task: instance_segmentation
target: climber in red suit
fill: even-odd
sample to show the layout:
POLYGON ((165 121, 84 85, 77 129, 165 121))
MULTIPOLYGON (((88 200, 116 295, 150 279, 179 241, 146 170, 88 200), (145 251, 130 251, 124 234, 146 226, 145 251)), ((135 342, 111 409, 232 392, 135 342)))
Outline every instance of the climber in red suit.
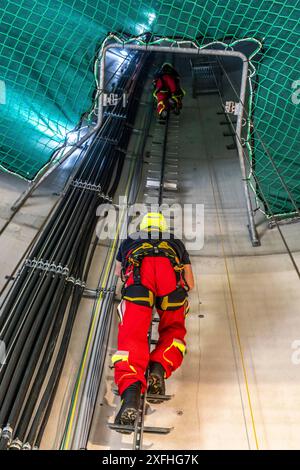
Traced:
POLYGON ((156 402, 160 402, 159 395, 165 395, 165 380, 180 366, 186 350, 185 341, 185 317, 188 311, 187 291, 194 286, 193 274, 188 254, 182 242, 170 234, 167 240, 161 236, 168 231, 166 222, 162 214, 156 213, 149 213, 143 218, 137 238, 135 233, 123 241, 118 252, 116 274, 120 276, 122 266, 125 279, 121 302, 118 308, 120 320, 118 338, 118 350, 112 358, 115 370, 115 378, 122 400, 122 404, 115 421, 116 424, 133 424, 137 415, 140 401, 140 395, 145 392, 147 385, 145 373, 149 364, 148 394, 158 396, 156 402), (160 318, 159 327, 159 338, 155 349, 150 353, 147 335, 152 318, 152 312, 154 305, 160 318), (153 231, 157 231, 154 240, 152 236, 153 231))
POLYGON ((175 114, 180 114, 180 110, 182 109, 182 99, 185 93, 183 89, 181 88, 179 74, 171 64, 165 62, 160 70, 156 75, 153 82, 155 89, 153 95, 157 101, 157 112, 160 120, 166 120, 168 110, 173 110, 175 114))

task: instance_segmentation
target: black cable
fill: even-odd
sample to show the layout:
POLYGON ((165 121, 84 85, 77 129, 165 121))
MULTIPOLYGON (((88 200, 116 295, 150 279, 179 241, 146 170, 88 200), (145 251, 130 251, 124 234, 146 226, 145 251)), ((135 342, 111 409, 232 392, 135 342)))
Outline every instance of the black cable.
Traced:
MULTIPOLYGON (((40 312, 37 317, 33 327, 28 336, 26 344, 22 351, 21 359, 16 367, 16 371, 12 378, 9 388, 6 394, 6 399, 11 407, 7 421, 14 430, 17 423, 17 419, 24 400, 38 360, 40 355, 51 324, 56 317, 56 312, 59 301, 64 288, 65 282, 64 278, 58 278, 51 286, 47 294, 44 302, 45 308, 44 307, 45 317, 40 312), (17 369, 26 371, 23 376, 18 377, 17 369), (54 302, 50 302, 55 289, 56 293, 54 302)), ((6 407, 4 401, 1 411, 6 407)), ((1 421, 1 413, 0 415, 0 423, 1 421)))
POLYGON ((34 304, 22 329, 7 365, 7 367, 3 368, 4 372, 0 386, 0 400, 1 404, 0 415, 0 426, 5 425, 5 420, 8 410, 8 406, 14 398, 13 394, 9 394, 10 383, 15 383, 21 377, 31 345, 35 337, 36 331, 42 320, 48 304, 44 301, 44 299, 49 302, 53 293, 55 285, 50 286, 51 278, 49 274, 46 278, 42 289, 40 289, 35 299, 34 304), (37 316, 37 311, 39 309, 39 313, 37 316), (46 292, 47 292, 46 299, 45 298, 46 292))
POLYGON ((49 334, 49 336, 41 365, 37 372, 36 376, 25 405, 16 430, 15 436, 23 442, 24 442, 25 436, 33 411, 38 399, 41 389, 43 383, 53 356, 59 335, 67 306, 73 286, 70 282, 67 285, 62 297, 59 308, 55 317, 52 328, 49 334))
MULTIPOLYGON (((130 105, 125 111, 120 102, 114 109, 114 113, 106 116, 101 130, 94 139, 65 193, 54 213, 38 237, 29 255, 29 261, 21 271, 9 294, 2 305, 5 314, 1 319, 2 335, 8 340, 9 348, 8 360, 1 372, 0 395, 2 402, 0 409, 0 424, 14 425, 12 438, 18 437, 23 443, 27 434, 29 442, 33 444, 36 438, 39 443, 51 409, 55 392, 62 370, 74 322, 84 288, 83 280, 87 277, 96 245, 91 243, 97 221, 96 208, 105 200, 87 186, 85 190, 76 184, 78 179, 85 184, 91 183, 100 187, 102 193, 112 197, 117 187, 124 161, 124 153, 115 150, 116 143, 125 148, 128 144, 131 130, 120 116, 127 117, 130 123, 135 113, 131 110, 133 101, 130 97, 130 105), (60 343, 54 361, 52 360, 59 337, 60 343), (67 318, 62 335, 61 330, 65 316, 67 318), (44 393, 40 398, 41 386, 45 386, 44 393), (51 362, 50 376, 46 377, 51 362), (64 276, 68 276, 66 285, 64 276)), ((128 85, 133 89, 133 78, 137 60, 133 60, 127 71, 127 75, 121 78, 118 85, 123 88, 128 85)), ((8 434, 4 433, 0 447, 5 448, 9 442, 8 434)))
POLYGON ((51 401, 51 397, 54 393, 56 387, 61 374, 69 343, 72 331, 72 330, 83 289, 75 285, 73 297, 64 333, 64 339, 60 346, 49 380, 35 415, 28 433, 25 439, 25 441, 29 443, 33 446, 35 444, 35 440, 43 419, 47 414, 47 409, 50 405, 51 401))

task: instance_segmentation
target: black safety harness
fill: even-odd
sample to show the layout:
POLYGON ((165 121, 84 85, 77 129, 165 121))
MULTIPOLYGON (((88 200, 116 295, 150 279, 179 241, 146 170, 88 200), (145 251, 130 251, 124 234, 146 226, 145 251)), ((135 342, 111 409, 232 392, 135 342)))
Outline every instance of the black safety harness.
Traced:
POLYGON ((182 287, 182 281, 184 281, 184 266, 180 261, 176 252, 167 241, 155 240, 151 240, 143 243, 136 248, 132 250, 127 254, 125 262, 122 267, 122 279, 124 283, 122 290, 122 298, 139 305, 151 307, 155 306, 161 310, 176 310, 185 304, 187 296, 188 287, 182 287), (143 259, 148 256, 155 257, 155 256, 166 257, 170 260, 176 276, 176 289, 163 297, 156 297, 154 293, 141 283, 141 266, 143 259), (131 273, 133 274, 133 284, 126 287, 126 282, 131 273), (132 271, 128 272, 128 267, 132 267, 132 271))

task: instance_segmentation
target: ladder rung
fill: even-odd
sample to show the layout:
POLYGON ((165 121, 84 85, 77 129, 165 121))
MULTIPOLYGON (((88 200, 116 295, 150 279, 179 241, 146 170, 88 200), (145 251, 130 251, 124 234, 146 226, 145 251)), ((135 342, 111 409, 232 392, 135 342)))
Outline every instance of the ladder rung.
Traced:
POLYGON ((167 401, 171 400, 174 396, 175 395, 170 395, 148 394, 147 392, 146 400, 150 402, 153 400, 155 402, 163 401, 167 401))
MULTIPOLYGON (((112 423, 107 423, 109 428, 116 431, 123 433, 130 434, 134 432, 135 431, 135 427, 130 425, 120 425, 112 423)), ((142 429, 145 433, 162 434, 168 434, 174 428, 154 427, 150 427, 146 426, 142 429)))

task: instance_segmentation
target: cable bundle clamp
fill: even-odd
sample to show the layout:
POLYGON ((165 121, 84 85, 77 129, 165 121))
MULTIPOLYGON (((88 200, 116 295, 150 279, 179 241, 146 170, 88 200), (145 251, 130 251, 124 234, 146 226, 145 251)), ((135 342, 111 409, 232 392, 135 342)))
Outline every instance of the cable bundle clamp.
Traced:
POLYGON ((90 183, 80 180, 73 180, 72 183, 73 186, 81 189, 90 191, 97 192, 100 198, 102 198, 110 202, 112 202, 112 198, 102 192, 102 188, 101 185, 98 185, 90 183))
POLYGON ((79 286, 83 288, 85 288, 86 284, 85 282, 78 278, 77 280, 75 277, 71 276, 72 277, 67 277, 66 281, 69 282, 73 283, 75 287, 76 286, 79 286))
POLYGON ((60 274, 63 276, 68 276, 69 272, 69 268, 67 266, 63 267, 61 264, 57 265, 55 263, 51 263, 48 261, 37 260, 36 258, 32 259, 26 259, 25 262, 24 266, 27 267, 34 269, 38 269, 44 271, 48 271, 55 274, 60 274))

